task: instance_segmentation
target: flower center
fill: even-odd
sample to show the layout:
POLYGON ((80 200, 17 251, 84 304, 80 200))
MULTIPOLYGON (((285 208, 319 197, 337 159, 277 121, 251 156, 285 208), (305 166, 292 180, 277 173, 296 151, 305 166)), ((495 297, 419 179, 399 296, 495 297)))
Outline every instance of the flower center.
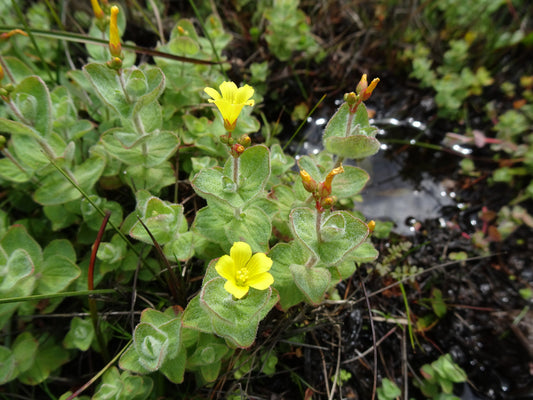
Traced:
POLYGON ((243 267, 236 272, 236 282, 238 286, 245 286, 245 283, 248 278, 249 274, 248 273, 248 269, 245 267, 243 267))

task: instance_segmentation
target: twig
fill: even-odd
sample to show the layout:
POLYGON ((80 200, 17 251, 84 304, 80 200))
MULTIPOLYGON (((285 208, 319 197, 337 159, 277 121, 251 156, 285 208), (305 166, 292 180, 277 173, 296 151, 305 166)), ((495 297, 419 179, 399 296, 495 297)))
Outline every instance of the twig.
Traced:
POLYGON ((376 338, 375 329, 372 317, 372 310, 364 281, 361 275, 359 267, 358 272, 359 278, 363 291, 364 297, 366 300, 368 310, 370 318, 370 324, 372 335, 373 346, 374 350, 373 381, 373 387, 371 400, 374 400, 375 398, 377 387, 377 353, 376 338))
POLYGON ((330 395, 328 399, 332 400, 334 396, 340 371, 341 356, 342 350, 342 338, 340 326, 336 324, 335 327, 338 337, 338 348, 337 361, 335 373, 331 391, 330 395))
POLYGON ((395 327, 394 327, 390 330, 372 346, 366 350, 364 352, 353 358, 346 360, 343 361, 342 364, 347 364, 358 360, 364 357, 375 349, 389 336, 397 330, 397 326, 395 327))

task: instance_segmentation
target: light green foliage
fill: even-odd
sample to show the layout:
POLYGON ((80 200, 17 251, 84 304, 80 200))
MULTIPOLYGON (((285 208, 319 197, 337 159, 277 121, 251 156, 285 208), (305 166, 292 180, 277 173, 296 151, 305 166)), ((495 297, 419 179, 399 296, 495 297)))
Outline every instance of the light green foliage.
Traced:
POLYGON ((396 280, 400 281, 408 276, 412 282, 415 279, 414 275, 421 271, 421 268, 409 264, 406 258, 406 255, 412 247, 412 242, 404 241, 397 244, 391 245, 388 250, 388 254, 384 255, 383 259, 376 263, 375 270, 380 276, 385 276, 389 275, 396 280))
POLYGON ((153 384, 153 380, 149 377, 145 377, 133 375, 127 371, 120 373, 116 367, 112 367, 102 376, 102 381, 91 400, 103 400, 107 399, 128 400, 143 400, 148 398, 152 390, 153 384))
POLYGON ((274 0, 272 6, 267 8, 264 12, 264 16, 269 22, 266 34, 266 40, 272 53, 282 61, 287 61, 292 57, 294 52, 304 52, 307 58, 315 56, 320 57, 320 48, 316 41, 310 33, 310 26, 306 20, 306 16, 302 11, 298 9, 299 0, 274 0))
MULTIPOLYGON (((203 87, 220 85, 226 79, 228 43, 233 39, 217 16, 211 15, 202 21, 202 35, 190 19, 178 19, 167 42, 162 41, 153 64, 134 65, 135 53, 125 49, 121 68, 113 68, 106 45, 86 43, 86 65, 70 71, 58 60, 54 49, 71 38, 54 39, 38 37, 37 45, 45 55, 38 63, 31 57, 20 58, 21 54, 36 54, 31 39, 16 36, 1 44, 4 78, 0 84, 2 100, 0 111, 0 182, 5 195, 0 214, 0 328, 6 329, 6 341, 0 345, 0 385, 16 379, 26 385, 44 384, 59 368, 82 352, 99 352, 107 358, 106 344, 132 338, 117 363, 123 372, 112 366, 104 373, 92 399, 146 399, 151 396, 156 372, 179 385, 187 373, 194 374, 199 385, 215 382, 228 366, 240 361, 236 376, 255 370, 273 376, 279 362, 274 350, 260 351, 257 358, 250 357, 259 327, 278 303, 283 310, 302 303, 319 305, 340 280, 351 277, 358 263, 374 261, 378 253, 368 239, 369 227, 353 209, 331 209, 337 198, 351 205, 370 178, 366 172, 352 165, 340 167, 345 158, 360 160, 378 152, 377 129, 371 125, 363 102, 356 110, 342 104, 326 127, 323 152, 299 158, 298 169, 307 171, 320 187, 324 208, 303 185, 295 169, 295 159, 279 146, 275 122, 248 106, 243 109, 230 136, 217 109, 209 106, 203 87), (253 253, 264 253, 275 283, 261 290, 252 284, 244 298, 233 298, 214 266, 239 241, 247 242, 253 253), (92 318, 71 317, 62 329, 35 336, 39 329, 29 316, 50 313, 63 306, 65 291, 76 291, 77 297, 68 310, 74 313, 89 309, 92 318), (132 333, 113 318, 102 320, 98 314, 124 302, 118 298, 129 291, 133 287, 135 306, 146 307, 132 333), (88 288, 115 288, 110 304, 86 297, 88 288), (251 143, 247 136, 262 129, 266 137, 264 144, 251 143), (13 317, 26 331, 15 337, 7 327, 14 326, 13 317), (111 215, 98 243, 94 243, 106 212, 111 215), (195 62, 168 56, 195 57, 195 62), (189 280, 203 275, 202 285, 189 280)), ((297 0, 276 0, 257 9, 265 12, 265 37, 273 56, 285 61, 298 54, 309 60, 322 54, 297 0)), ((252 63, 248 76, 256 90, 253 99, 258 105, 269 88, 269 63, 252 63)), ((48 30, 52 16, 43 5, 35 3, 27 9, 28 23, 48 30)), ((85 21, 90 38, 107 38, 107 21, 85 21)), ((127 13, 119 12, 118 31, 125 32, 127 13)))
POLYGON ((446 399, 451 400, 460 399, 457 397, 452 395, 454 383, 461 383, 467 381, 466 373, 454 362, 449 354, 445 354, 431 364, 426 364, 421 367, 420 371, 423 377, 423 381, 415 380, 415 386, 419 387, 422 392, 427 398, 436 399, 446 399))
POLYGON ((71 320, 70 329, 64 339, 63 343, 66 349, 73 348, 77 348, 80 350, 85 351, 89 348, 94 337, 94 329, 93 325, 91 321, 87 319, 83 319, 76 317, 71 320))
POLYGON ((399 387, 392 381, 386 378, 384 378, 381 383, 382 386, 377 389, 378 400, 393 400, 401 396, 401 391, 399 387))

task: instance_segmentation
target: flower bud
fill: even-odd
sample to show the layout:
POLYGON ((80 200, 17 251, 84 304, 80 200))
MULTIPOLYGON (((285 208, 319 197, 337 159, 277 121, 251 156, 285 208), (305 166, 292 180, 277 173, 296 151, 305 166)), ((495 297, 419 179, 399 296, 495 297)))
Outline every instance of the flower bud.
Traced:
POLYGON ((361 79, 356 88, 356 92, 359 96, 360 95, 367 89, 368 85, 367 78, 367 74, 363 74, 362 78, 361 79))
POLYGON ((106 17, 105 16, 104 12, 100 6, 98 0, 91 0, 92 9, 95 16, 98 20, 101 20, 106 17))
POLYGON ((117 17, 119 13, 119 9, 116 5, 111 7, 111 12, 109 30, 109 49, 110 53, 113 57, 122 59, 121 54, 122 47, 121 46, 120 37, 118 28, 117 17))
POLYGON ((335 175, 345 172, 341 164, 339 167, 333 169, 327 176, 323 184, 323 188, 327 191, 326 195, 332 194, 331 193, 332 181, 335 175))
POLYGON ((300 170, 300 174, 304 188, 307 192, 313 193, 317 191, 318 185, 316 181, 304 170, 300 170))
POLYGON ((238 158, 245 150, 244 146, 241 145, 241 144, 235 143, 231 148, 231 153, 234 158, 238 158))
POLYGON ((344 101, 351 107, 357 102, 358 98, 358 96, 353 92, 349 92, 351 93, 345 93, 344 97, 344 101))
POLYGON ((118 69, 122 68, 122 59, 118 57, 114 57, 114 58, 106 63, 108 67, 115 70, 120 70, 118 69))
POLYGON ((321 204, 324 209, 329 209, 333 207, 336 201, 336 197, 334 196, 328 196, 322 200, 322 204, 321 204))
POLYGON ((370 220, 372 221, 369 221, 367 225, 369 229, 369 232, 372 233, 374 231, 376 224, 374 220, 370 220))
POLYGON ((245 134, 240 137, 237 142, 246 148, 250 146, 251 142, 251 140, 249 136, 245 134))
POLYGON ((2 67, 0 64, 0 82, 3 80, 4 76, 4 72, 2 67))
POLYGON ((373 91, 376 87, 380 80, 379 78, 375 78, 370 84, 364 91, 361 96, 363 101, 365 101, 371 97, 373 91))

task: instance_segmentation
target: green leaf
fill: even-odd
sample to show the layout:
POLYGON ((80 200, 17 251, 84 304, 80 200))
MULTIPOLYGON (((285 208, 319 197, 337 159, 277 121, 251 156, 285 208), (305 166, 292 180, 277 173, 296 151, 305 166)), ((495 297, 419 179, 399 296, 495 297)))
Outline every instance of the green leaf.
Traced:
POLYGON ((203 197, 208 199, 213 197, 227 202, 234 207, 245 207, 251 200, 262 192, 270 174, 270 169, 269 150, 264 146, 253 146, 244 151, 241 156, 237 159, 239 164, 239 175, 237 185, 233 179, 234 160, 232 157, 227 161, 223 170, 216 168, 200 171, 194 179, 192 183, 196 192, 203 197))
POLYGON ((37 385, 45 381, 50 375, 55 370, 68 361, 68 352, 60 346, 56 344, 53 339, 45 336, 40 339, 39 347, 35 357, 33 365, 26 371, 19 375, 19 380, 23 383, 29 385, 37 385))
POLYGON ((240 214, 239 218, 233 218, 225 228, 228 241, 231 245, 235 242, 240 241, 244 241, 248 243, 254 252, 263 252, 267 251, 272 228, 269 217, 260 209, 255 207, 250 207, 240 214))
POLYGON ((37 270, 43 262, 43 256, 41 248, 37 242, 31 237, 22 225, 13 225, 0 241, 0 245, 8 255, 13 253, 18 249, 23 249, 27 252, 37 270))
POLYGON ((124 118, 130 117, 134 106, 127 101, 121 86, 117 71, 108 68, 105 64, 95 63, 91 63, 84 66, 83 70, 96 92, 103 102, 115 112, 124 118))
POLYGON ((29 170, 23 167, 21 168, 13 163, 9 158, 2 158, 0 161, 0 178, 9 181, 17 183, 23 183, 29 181, 33 175, 32 171, 29 170))
POLYGON ((4 384, 16 378, 18 372, 16 368, 16 362, 15 357, 13 353, 9 348, 4 346, 0 346, 0 384, 4 384))
POLYGON ((142 322, 136 326, 134 333, 134 347, 139 357, 139 362, 147 371, 155 371, 159 369, 164 361, 168 351, 168 338, 166 334, 151 324, 142 322))
POLYGON ((81 271, 75 263, 68 258, 62 255, 55 255, 44 260, 41 273, 41 277, 38 282, 37 292, 40 294, 52 294, 57 293, 63 290, 80 275, 81 271))
MULTIPOLYGON (((77 188, 72 185, 61 173, 57 172, 46 177, 43 181, 41 186, 35 192, 33 197, 36 202, 45 205, 54 205, 63 204, 80 198, 82 195, 77 188)), ((90 191, 101 176, 105 166, 105 160, 99 156, 93 156, 74 169, 73 175, 78 185, 86 192, 90 191)))
POLYGON ((116 367, 110 367, 105 373, 102 378, 102 381, 91 400, 106 400, 110 399, 121 400, 145 400, 151 393, 153 386, 153 382, 151 378, 132 375, 127 371, 124 371, 121 375, 116 367))
POLYGON ((307 267, 303 265, 292 264, 289 268, 294 278, 295 283, 310 302, 314 305, 318 305, 322 300, 325 293, 328 289, 331 281, 331 276, 329 270, 322 268, 307 267))
POLYGON ((46 259, 55 257, 60 255, 73 262, 74 264, 76 261, 76 253, 72 244, 69 240, 65 239, 56 239, 49 243, 46 247, 43 252, 43 257, 46 261, 46 259))
POLYGON ((149 168, 142 165, 134 165, 127 167, 125 173, 122 177, 128 185, 129 185, 135 190, 144 189, 156 194, 160 192, 162 188, 175 183, 176 179, 172 166, 168 161, 163 163, 149 168))
POLYGON ((123 353, 119 360, 119 364, 120 368, 137 373, 142 374, 147 374, 153 371, 147 368, 140 362, 141 356, 136 350, 132 343, 123 353))
POLYGON ((106 132, 102 137, 102 142, 107 152, 113 157, 129 165, 142 165, 146 167, 152 167, 160 165, 174 154, 179 144, 179 139, 173 132, 167 131, 159 131, 151 133, 141 137, 133 133, 125 132, 120 128, 116 128, 106 132))
POLYGON ((299 264, 304 265, 308 260, 311 254, 305 250, 304 246, 295 241, 289 243, 279 243, 270 250, 269 257, 274 261, 270 271, 274 278, 274 282, 272 286, 280 293, 280 304, 283 310, 287 310, 291 307, 303 301, 305 297, 296 284, 292 274, 289 268, 290 264, 299 264))
MULTIPOLYGON (((181 233, 187 230, 187 223, 183 215, 183 206, 178 204, 172 204, 161 200, 153 196, 146 204, 146 206, 141 217, 145 225, 158 243, 162 245, 179 238, 181 233)), ((142 224, 138 220, 130 230, 129 235, 146 243, 153 244, 152 239, 142 224)))
POLYGON ((29 136, 35 138, 40 138, 40 133, 32 127, 25 124, 21 122, 9 120, 5 118, 0 118, 0 132, 4 132, 14 136, 15 135, 20 135, 29 136))
POLYGON ((12 100, 24 117, 35 129, 41 136, 46 137, 50 134, 52 125, 51 102, 49 90, 43 80, 37 76, 30 76, 21 81, 15 88, 11 95, 12 100))
POLYGON ((15 359, 18 372, 21 373, 27 371, 33 365, 34 361, 38 348, 38 341, 34 338, 30 332, 24 332, 18 336, 13 343, 12 348, 15 359))
POLYGON ((212 324, 213 328, 217 334, 229 340, 239 347, 249 347, 254 342, 259 322, 277 302, 278 298, 277 293, 272 297, 273 292, 271 288, 262 291, 251 288, 249 292, 244 298, 237 300, 223 288, 225 281, 222 277, 217 277, 204 284, 200 297, 200 303, 202 307, 208 311, 211 316, 212 324))
POLYGON ((95 334, 93 325, 91 320, 87 319, 82 319, 78 317, 74 317, 71 321, 69 330, 63 341, 63 345, 68 349, 73 349, 75 348, 84 351, 88 350, 90 346, 95 334))
POLYGON ((359 193, 365 186, 369 179, 368 173, 364 170, 360 168, 351 166, 344 166, 344 172, 335 176, 332 183, 332 194, 339 198, 350 198, 359 193))
POLYGON ((198 211, 195 221, 193 226, 197 231, 208 239, 221 245, 225 250, 229 250, 232 244, 237 241, 246 241, 251 247, 254 252, 265 252, 268 248, 268 243, 272 228, 268 217, 261 209, 254 207, 245 210, 236 217, 233 210, 223 204, 216 204, 220 207, 214 207, 208 206, 198 211))
POLYGON ((331 137, 324 140, 325 148, 330 152, 338 156, 353 159, 362 159, 376 154, 380 148, 380 143, 376 138, 364 135, 353 135, 348 137, 331 137))
POLYGON ((4 293, 10 290, 22 279, 31 275, 34 271, 34 265, 28 252, 23 249, 17 249, 9 255, 6 265, 0 265, 0 293, 4 293))
POLYGON ((368 234, 368 228, 366 224, 346 211, 333 212, 328 215, 324 214, 320 229, 321 231, 322 240, 319 241, 316 230, 316 211, 305 208, 297 208, 292 211, 290 218, 291 224, 295 235, 306 245, 321 262, 327 265, 334 265, 342 259, 351 251, 363 243, 368 234))
POLYGON ((431 305, 434 312, 437 317, 441 318, 445 315, 447 311, 447 307, 442 297, 442 292, 437 288, 433 288, 432 292, 431 305))
POLYGON ((382 386, 377 390, 378 398, 380 400, 393 400, 401 396, 401 391, 399 387, 392 381, 386 378, 382 379, 382 386))
POLYGON ((200 301, 200 295, 197 295, 190 301, 185 310, 183 316, 183 323, 184 327, 190 328, 196 330, 208 333, 212 332, 211 323, 211 319, 207 311, 201 306, 200 301))
POLYGON ((171 241, 164 246, 163 251, 165 255, 169 260, 178 261, 185 261, 191 258, 194 254, 194 246, 193 244, 194 236, 193 232, 186 232, 182 234, 177 238, 171 241))
POLYGON ((365 263, 374 261, 378 257, 379 253, 375 248, 373 244, 369 242, 364 242, 354 250, 354 251, 350 253, 350 258, 354 259, 355 262, 360 263, 365 263))
POLYGON ((185 349, 181 349, 175 357, 170 359, 166 359, 162 366, 161 365, 160 371, 172 382, 178 384, 183 382, 184 378, 184 374, 186 365, 187 355, 185 349))

